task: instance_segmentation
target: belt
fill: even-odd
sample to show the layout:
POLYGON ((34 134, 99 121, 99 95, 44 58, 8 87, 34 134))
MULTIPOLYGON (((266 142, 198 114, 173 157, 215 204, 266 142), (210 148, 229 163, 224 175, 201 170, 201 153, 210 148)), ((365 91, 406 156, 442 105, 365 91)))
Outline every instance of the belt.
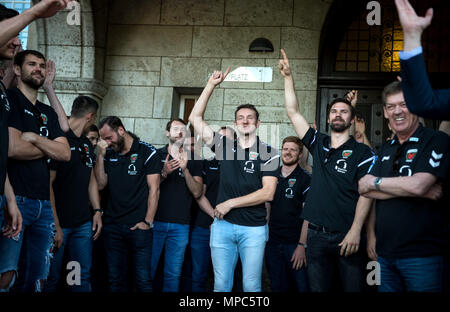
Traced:
POLYGON ((310 223, 308 224, 308 228, 319 232, 328 233, 340 233, 340 231, 338 231, 332 230, 323 226, 317 225, 310 223))

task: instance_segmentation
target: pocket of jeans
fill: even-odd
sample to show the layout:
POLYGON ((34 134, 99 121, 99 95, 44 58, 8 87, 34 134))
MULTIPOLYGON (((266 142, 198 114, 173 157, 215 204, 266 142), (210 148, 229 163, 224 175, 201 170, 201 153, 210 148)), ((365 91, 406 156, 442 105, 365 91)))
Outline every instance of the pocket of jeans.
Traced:
POLYGON ((25 201, 25 197, 17 195, 16 196, 16 203, 19 204, 23 204, 25 201))

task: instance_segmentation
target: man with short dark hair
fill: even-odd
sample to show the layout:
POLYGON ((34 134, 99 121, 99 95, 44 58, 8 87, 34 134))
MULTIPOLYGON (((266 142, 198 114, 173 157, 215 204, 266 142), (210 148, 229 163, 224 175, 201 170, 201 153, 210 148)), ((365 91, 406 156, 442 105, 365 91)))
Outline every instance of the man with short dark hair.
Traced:
POLYGON ((269 239, 266 246, 265 255, 266 265, 271 281, 271 289, 275 292, 287 292, 290 288, 290 284, 293 284, 297 292, 308 292, 309 288, 306 270, 307 258, 306 260, 307 236, 308 222, 304 220, 300 217, 306 196, 310 186, 310 176, 300 167, 299 162, 302 156, 303 149, 303 145, 300 139, 294 136, 283 138, 281 153, 282 166, 278 170, 279 175, 277 187, 275 194, 274 199, 270 204, 269 225, 269 239))
POLYGON ((84 96, 78 96, 73 103, 69 122, 69 130, 66 134, 71 150, 71 160, 67 162, 50 161, 50 186, 52 206, 55 211, 55 222, 56 230, 55 243, 57 248, 51 261, 50 273, 45 288, 45 292, 53 292, 57 290, 61 270, 63 266, 63 256, 67 255, 68 262, 77 261, 80 265, 80 284, 68 285, 71 291, 82 292, 87 292, 91 291, 90 280, 90 274, 92 259, 92 241, 97 239, 100 234, 102 226, 100 203, 97 183, 93 169, 95 161, 94 149, 87 138, 83 135, 95 121, 98 108, 98 103, 90 97, 84 96), (89 203, 95 208, 91 211, 89 203))
POLYGON ((243 290, 247 292, 256 292, 261 291, 261 278, 265 247, 268 235, 265 202, 272 200, 276 189, 277 178, 276 171, 279 165, 279 155, 277 150, 262 142, 257 135, 257 130, 260 124, 259 114, 256 108, 250 104, 239 105, 235 112, 236 140, 231 140, 226 137, 215 134, 203 118, 207 103, 215 87, 223 82, 229 71, 229 67, 226 72, 216 71, 211 75, 200 97, 194 106, 189 119, 195 130, 202 138, 205 143, 213 146, 217 158, 220 162, 220 181, 218 195, 215 208, 215 219, 211 227, 211 253, 214 271, 214 292, 228 292, 232 290, 234 272, 238 257, 241 257, 243 276, 243 290))
POLYGON ((368 226, 370 230, 369 243, 373 245, 371 249, 375 249, 375 237, 376 239, 376 252, 372 252, 371 259, 379 261, 381 282, 377 290, 383 292, 419 291, 434 292, 441 292, 443 288, 443 278, 444 256, 448 251, 447 233, 448 217, 448 206, 442 198, 442 182, 448 183, 449 157, 449 140, 447 134, 424 127, 419 123, 418 116, 411 113, 406 105, 402 89, 403 82, 395 81, 383 89, 384 114, 395 134, 394 138, 384 143, 377 154, 377 160, 370 172, 359 181, 359 191, 362 196, 376 199, 376 209, 371 216, 368 226))
POLYGON ((98 144, 98 154, 95 172, 100 189, 102 189, 107 185, 109 189, 108 205, 103 218, 103 231, 107 261, 109 269, 109 274, 110 291, 115 292, 122 292, 127 291, 127 260, 130 255, 135 268, 134 277, 134 286, 138 292, 152 292, 151 269, 151 263, 153 232, 153 221, 158 205, 161 163, 158 157, 156 149, 151 145, 141 141, 135 136, 126 131, 120 119, 115 116, 109 116, 102 120, 99 126, 101 139, 98 144))
POLYGON ((301 216, 308 221, 307 243, 308 275, 311 290, 315 292, 330 291, 335 265, 339 268, 344 290, 354 292, 363 290, 364 285, 365 255, 360 247, 361 230, 369 213, 373 200, 358 195, 357 183, 367 172, 374 159, 372 151, 365 145, 357 142, 350 134, 350 127, 353 123, 354 111, 350 102, 345 99, 335 99, 329 104, 328 120, 331 130, 330 136, 314 131, 299 111, 292 75, 288 59, 285 52, 281 50, 283 58, 279 63, 279 69, 284 78, 285 86, 285 103, 288 116, 292 123, 297 134, 304 144, 312 154, 314 162, 311 184, 301 216))
POLYGON ((164 257, 164 273, 163 292, 178 292, 186 247, 188 243, 191 217, 191 207, 193 200, 200 197, 202 193, 202 162, 191 158, 191 151, 184 148, 186 136, 186 123, 180 119, 173 119, 167 123, 166 133, 169 143, 158 151, 161 160, 164 164, 161 174, 160 196, 155 221, 152 260, 152 277, 154 277, 164 247, 165 250, 164 257))
POLYGON ((0 263, 7 266, 6 271, 16 271, 22 244, 23 248, 19 268, 17 288, 20 291, 40 291, 48 274, 50 250, 52 243, 55 226, 52 209, 50 204, 48 158, 63 161, 70 161, 70 147, 58 123, 58 117, 53 109, 37 100, 38 90, 44 82, 46 75, 46 64, 44 56, 40 52, 27 50, 18 53, 14 65, 15 74, 18 78, 18 87, 7 91, 7 95, 11 105, 11 110, 8 121, 9 127, 8 174, 15 193, 17 202, 23 218, 23 230, 17 240, 9 239, 0 239, 0 257, 7 257, 8 261, 1 259, 0 263))

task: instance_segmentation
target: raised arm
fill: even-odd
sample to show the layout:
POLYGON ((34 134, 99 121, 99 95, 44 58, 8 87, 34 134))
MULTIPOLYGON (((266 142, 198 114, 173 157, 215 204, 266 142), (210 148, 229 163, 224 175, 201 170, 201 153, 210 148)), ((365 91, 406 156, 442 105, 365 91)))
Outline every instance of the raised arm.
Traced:
POLYGON ((43 88, 46 93, 50 103, 50 105, 54 110, 58 117, 59 124, 61 128, 65 133, 69 131, 69 125, 67 117, 65 112, 54 90, 53 84, 56 73, 55 64, 52 60, 48 60, 46 68, 46 77, 43 86, 43 88))
POLYGON ((222 82, 226 77, 230 70, 229 66, 224 74, 220 71, 215 71, 210 77, 207 84, 203 90, 199 98, 195 104, 193 108, 189 117, 190 122, 194 128, 195 132, 201 135, 203 141, 207 144, 211 144, 213 140, 214 133, 208 124, 204 121, 203 116, 208 102, 210 97, 213 92, 214 88, 222 82))
POLYGON ((3 46, 9 40, 15 36, 30 23, 39 18, 43 18, 50 17, 54 15, 60 10, 64 9, 71 0, 42 0, 32 7, 21 14, 9 19, 0 22, 0 46, 3 46))
POLYGON ((310 127, 307 121, 301 114, 299 110, 299 104, 295 92, 294 83, 290 67, 289 61, 285 52, 282 48, 281 53, 283 57, 283 60, 280 60, 278 65, 280 72, 284 78, 285 92, 285 105, 287 114, 292 123, 295 130, 300 139, 304 139, 303 138, 310 127))

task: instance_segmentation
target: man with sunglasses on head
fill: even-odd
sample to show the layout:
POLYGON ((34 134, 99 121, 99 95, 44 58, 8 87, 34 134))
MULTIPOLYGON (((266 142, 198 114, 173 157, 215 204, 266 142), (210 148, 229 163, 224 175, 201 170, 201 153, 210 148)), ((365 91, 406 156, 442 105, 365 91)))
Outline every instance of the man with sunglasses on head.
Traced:
POLYGON ((92 98, 85 96, 78 96, 73 103, 70 118, 68 122, 70 129, 65 133, 71 149, 71 158, 69 162, 50 161, 50 187, 52 206, 55 211, 55 223, 57 232, 55 236, 56 251, 51 261, 50 273, 45 288, 46 293, 57 291, 64 255, 67 255, 67 261, 77 261, 81 267, 80 285, 69 285, 69 290, 77 292, 87 292, 91 291, 90 276, 92 257, 92 249, 93 241, 99 237, 102 226, 102 221, 101 217, 103 212, 100 208, 100 203, 97 183, 93 169, 95 161, 94 148, 88 138, 84 135, 95 121, 98 108, 98 103, 92 98), (92 203, 93 210, 91 210, 89 203, 92 203))
MULTIPOLYGON (((448 223, 448 204, 441 198, 443 194, 441 182, 448 182, 449 159, 448 161, 449 139, 445 133, 422 127, 417 116, 411 113, 406 104, 402 89, 402 82, 396 81, 385 87, 382 94, 384 105, 384 115, 395 132, 394 138, 384 143, 378 153, 376 162, 368 174, 359 181, 359 193, 365 197, 376 199, 376 210, 372 212, 370 219, 371 236, 376 238, 376 249, 369 246, 369 255, 380 263, 381 283, 378 290, 382 292, 418 291, 439 292, 443 290, 443 278, 444 256, 448 248, 446 228, 448 223)), ((375 238, 371 243, 375 245, 375 238)))
POLYGON ((41 291, 48 274, 50 262, 49 261, 55 227, 53 212, 50 202, 48 158, 61 161, 69 161, 71 156, 69 145, 65 136, 59 125, 57 115, 51 107, 42 103, 37 100, 38 91, 44 82, 46 75, 46 66, 45 57, 37 51, 27 50, 18 53, 14 60, 14 72, 18 79, 18 84, 16 88, 7 90, 6 94, 11 105, 11 109, 8 120, 9 139, 8 162, 8 174, 16 196, 16 200, 23 218, 23 230, 15 239, 0 238, 0 263, 7 266, 6 271, 18 271, 17 290, 26 292, 41 291), (19 265, 19 256, 23 256, 19 265))
POLYGON ((296 132, 303 143, 312 154, 314 162, 311 184, 301 216, 304 220, 308 221, 306 257, 308 261, 307 273, 312 292, 321 292, 330 291, 336 266, 339 270, 344 291, 349 292, 358 292, 364 290, 366 258, 361 246, 361 230, 372 206, 372 200, 358 194, 357 183, 367 172, 374 159, 373 154, 369 147, 356 141, 350 134, 350 127, 354 122, 355 111, 350 102, 343 98, 334 99, 329 105, 328 120, 331 130, 330 135, 322 134, 310 127, 306 119, 301 115, 295 92, 293 77, 288 59, 285 52, 281 50, 283 58, 279 63, 279 68, 285 83, 285 102, 286 110, 296 132))

